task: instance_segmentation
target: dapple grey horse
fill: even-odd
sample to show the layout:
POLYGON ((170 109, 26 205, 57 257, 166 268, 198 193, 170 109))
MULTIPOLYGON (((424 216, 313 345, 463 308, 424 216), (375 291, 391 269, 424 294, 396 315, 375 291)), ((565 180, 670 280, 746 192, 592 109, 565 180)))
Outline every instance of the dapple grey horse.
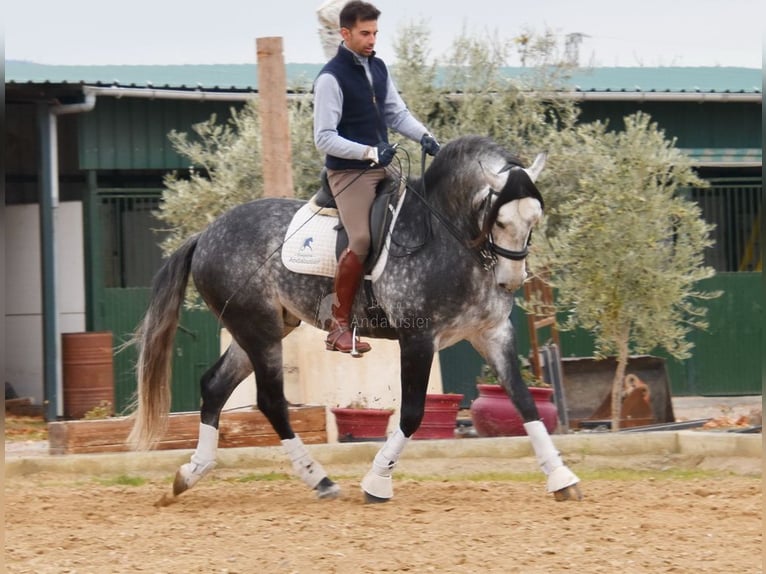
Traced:
MULTIPOLYGON (((386 501, 393 497, 392 472, 409 440, 421 423, 433 353, 467 339, 494 370, 522 418, 540 466, 547 478, 547 489, 558 499, 579 498, 578 478, 563 462, 542 422, 521 374, 510 316, 514 292, 526 278, 525 262, 531 231, 543 214, 543 200, 534 183, 546 161, 543 153, 528 168, 491 138, 466 135, 445 145, 420 179, 405 180, 390 241, 372 283, 375 300, 387 321, 368 321, 368 302, 361 288, 353 310, 360 336, 394 339, 399 341, 401 374, 401 414, 398 428, 383 444, 361 484, 367 501, 386 501)), ((169 409, 172 344, 189 275, 205 303, 232 335, 233 343, 200 380, 202 405, 198 445, 190 461, 178 468, 173 489, 175 497, 190 488, 215 466, 220 411, 232 392, 250 373, 255 372, 257 405, 276 431, 298 477, 321 498, 335 498, 340 490, 291 428, 283 388, 282 339, 303 321, 315 325, 319 303, 333 291, 332 278, 288 271, 278 255, 292 217, 305 202, 297 199, 263 198, 231 209, 184 243, 164 264, 154 279, 151 302, 135 337, 139 349, 137 399, 134 425, 129 439, 134 448, 148 448, 162 431, 169 409)))

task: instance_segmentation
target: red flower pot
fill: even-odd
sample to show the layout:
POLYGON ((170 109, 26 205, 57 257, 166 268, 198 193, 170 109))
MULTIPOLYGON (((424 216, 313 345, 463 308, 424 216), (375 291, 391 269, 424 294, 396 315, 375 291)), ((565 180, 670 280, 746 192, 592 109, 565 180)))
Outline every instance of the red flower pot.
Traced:
MULTIPOLYGON (((502 386, 494 384, 477 384, 479 395, 472 403, 470 409, 474 428, 480 437, 507 436, 525 436, 526 432, 523 427, 524 421, 509 398, 502 386)), ((557 425, 557 410, 555 405, 552 401, 553 388, 531 387, 529 389, 534 399, 542 421, 549 433, 553 432, 557 425)))
POLYGON ((338 438, 339 442, 381 441, 386 439, 389 418, 394 413, 393 409, 340 408, 331 408, 331 412, 334 414, 338 431, 338 438))
POLYGON ((434 439, 455 438, 457 416, 464 394, 427 394, 426 399, 424 417, 418 430, 412 435, 412 439, 434 439))

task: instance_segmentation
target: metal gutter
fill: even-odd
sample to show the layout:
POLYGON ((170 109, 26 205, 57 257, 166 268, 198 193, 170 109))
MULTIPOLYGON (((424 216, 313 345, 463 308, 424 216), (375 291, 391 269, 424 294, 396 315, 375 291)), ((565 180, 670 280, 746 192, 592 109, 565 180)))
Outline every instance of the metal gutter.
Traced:
POLYGON ((88 112, 95 108, 96 98, 95 94, 85 94, 85 102, 70 105, 42 103, 38 104, 38 125, 41 146, 40 157, 41 188, 40 193, 40 226, 42 293, 44 401, 45 419, 53 422, 59 416, 63 415, 63 399, 61 341, 58 306, 56 256, 56 232, 57 210, 59 203, 59 190, 57 117, 61 115, 88 112))
POLYGON ((116 86, 110 87, 102 87, 86 86, 82 89, 86 96, 105 96, 119 98, 163 99, 205 101, 224 101, 243 102, 256 98, 258 92, 217 92, 205 91, 201 89, 195 90, 162 89, 150 88, 128 88, 116 86))
POLYGON ((551 92, 551 97, 571 99, 582 101, 620 101, 643 102, 695 102, 704 103, 708 102, 725 103, 762 103, 762 93, 702 92, 664 92, 642 91, 622 92, 600 91, 573 91, 551 92))
POLYGON ((694 167, 705 167, 709 168, 713 167, 720 168, 732 168, 761 167, 763 162, 753 161, 743 161, 739 162, 733 161, 697 161, 692 158, 692 163, 694 167))
MULTIPOLYGON (((699 102, 762 103, 762 94, 749 92, 736 93, 730 92, 693 92, 615 91, 588 91, 570 90, 568 91, 555 91, 542 94, 555 98, 575 99, 581 101, 624 101, 647 102, 699 102)), ((201 101, 233 101, 244 102, 258 97, 258 91, 244 92, 229 92, 207 91, 203 89, 191 90, 125 87, 115 86, 105 87, 101 86, 86 86, 82 89, 87 94, 120 98, 125 97, 153 99, 179 99, 201 101)), ((308 94, 288 94, 288 97, 302 97, 308 94)), ((463 94, 449 94, 449 97, 459 98, 463 94)))

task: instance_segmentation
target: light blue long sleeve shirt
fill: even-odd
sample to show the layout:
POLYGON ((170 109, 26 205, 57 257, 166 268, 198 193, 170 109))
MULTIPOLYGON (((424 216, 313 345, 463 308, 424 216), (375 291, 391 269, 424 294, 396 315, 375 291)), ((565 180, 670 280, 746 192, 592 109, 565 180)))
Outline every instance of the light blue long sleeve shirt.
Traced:
MULTIPOLYGON (((335 77, 329 73, 321 73, 314 83, 314 140, 316 148, 322 153, 347 159, 368 160, 368 146, 344 138, 338 134, 337 127, 341 119, 343 104, 343 93, 335 77)), ((384 120, 387 127, 414 141, 419 142, 423 135, 430 132, 410 112, 399 94, 389 72, 386 99, 384 103, 384 120)), ((369 81, 372 82, 368 59, 353 53, 357 60, 363 65, 369 81)))

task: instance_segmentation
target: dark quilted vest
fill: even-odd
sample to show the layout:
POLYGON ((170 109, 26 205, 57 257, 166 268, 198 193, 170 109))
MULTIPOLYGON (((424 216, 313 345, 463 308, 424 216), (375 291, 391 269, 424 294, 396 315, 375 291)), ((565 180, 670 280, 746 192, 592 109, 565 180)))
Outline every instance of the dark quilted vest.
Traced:
MULTIPOLYGON (((357 62, 353 54, 347 49, 340 47, 336 56, 325 65, 319 74, 330 73, 335 77, 343 93, 343 104, 341 121, 337 127, 339 135, 349 140, 367 145, 374 146, 381 141, 388 142, 386 126, 383 117, 384 103, 386 99, 388 74, 385 64, 373 55, 369 58, 369 62, 373 83, 371 87, 362 64, 357 62)), ((326 155, 325 166, 331 169, 363 169, 369 166, 369 160, 352 160, 326 155)))

